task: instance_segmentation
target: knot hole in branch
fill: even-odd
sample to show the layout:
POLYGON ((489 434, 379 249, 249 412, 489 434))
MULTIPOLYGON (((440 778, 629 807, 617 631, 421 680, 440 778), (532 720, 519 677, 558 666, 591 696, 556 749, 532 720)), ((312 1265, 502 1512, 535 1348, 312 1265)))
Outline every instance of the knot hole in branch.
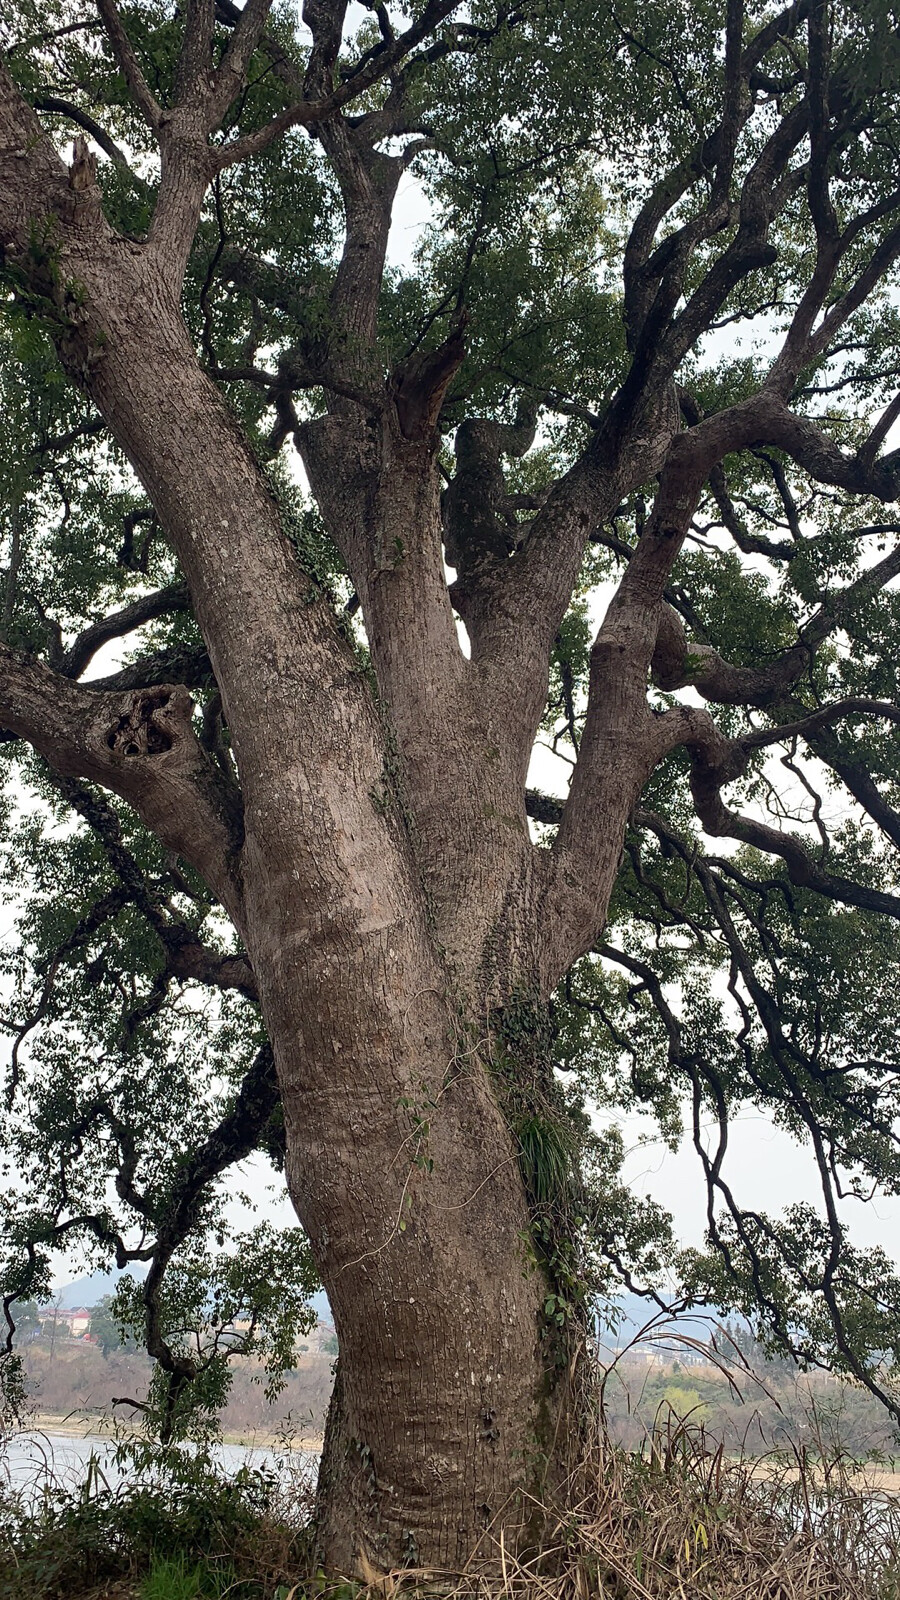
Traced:
POLYGON ((168 751, 173 747, 172 712, 173 691, 169 688, 161 687, 143 692, 135 697, 130 708, 107 733, 106 741, 109 749, 125 757, 148 756, 168 751))

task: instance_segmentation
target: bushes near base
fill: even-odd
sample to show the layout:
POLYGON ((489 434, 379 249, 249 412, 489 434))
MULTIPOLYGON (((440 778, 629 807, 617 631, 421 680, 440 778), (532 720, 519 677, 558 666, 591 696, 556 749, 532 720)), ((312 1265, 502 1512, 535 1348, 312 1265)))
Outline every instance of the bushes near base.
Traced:
POLYGON ((624 1451, 600 1433, 563 1513, 548 1507, 544 1547, 526 1560, 515 1557, 497 1526, 486 1531, 482 1548, 466 1573, 367 1573, 368 1582, 329 1579, 316 1568, 310 1487, 290 1472, 246 1470, 227 1480, 209 1459, 174 1454, 137 1464, 141 1475, 112 1490, 97 1473, 79 1495, 50 1484, 40 1504, 29 1510, 8 1494, 0 1507, 0 1600, 204 1600, 391 1600, 403 1593, 471 1600, 838 1600, 900 1600, 900 1494, 853 1460, 798 1451, 758 1459, 730 1458, 709 1443, 702 1429, 671 1419, 637 1452, 624 1451))

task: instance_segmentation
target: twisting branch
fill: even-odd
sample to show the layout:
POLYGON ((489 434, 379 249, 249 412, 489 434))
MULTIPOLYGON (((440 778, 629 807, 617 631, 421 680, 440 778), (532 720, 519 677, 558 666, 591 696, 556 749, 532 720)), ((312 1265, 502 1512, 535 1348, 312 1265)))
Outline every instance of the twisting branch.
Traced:
MULTIPOLYGON (((138 909, 155 933, 165 953, 165 975, 184 981, 190 980, 218 989, 236 989, 249 999, 257 1000, 256 982, 248 958, 241 954, 223 954, 207 948, 188 924, 174 915, 151 886, 124 842, 118 817, 104 795, 71 778, 61 777, 55 780, 60 793, 89 826, 100 843, 112 869, 121 883, 126 899, 138 909)), ((79 943, 88 934, 79 933, 79 943)), ((120 899, 115 910, 122 909, 120 899)))
MULTIPOLYGON (((863 885, 824 870, 801 839, 757 820, 731 811, 722 799, 722 787, 742 773, 754 741, 761 744, 771 742, 766 734, 735 740, 725 739, 707 712, 681 706, 665 714, 659 722, 662 746, 671 736, 688 747, 692 756, 691 789, 697 814, 705 831, 715 837, 732 837, 759 850, 784 859, 791 882, 800 887, 813 889, 835 901, 881 912, 900 920, 900 896, 863 885)), ((828 714, 815 714, 811 719, 814 727, 828 724, 828 714)), ((896 707, 888 707, 892 719, 898 718, 896 707)), ((885 715, 884 706, 876 714, 885 715)), ((789 731, 802 731, 802 725, 789 731)))
MULTIPOLYGON (((707 699, 721 703, 766 707, 782 700, 808 668, 819 646, 852 619, 854 611, 881 591, 900 574, 900 542, 881 559, 843 589, 825 597, 819 609, 800 630, 796 644, 762 667, 737 666, 724 660, 716 650, 703 643, 689 642, 682 621, 670 605, 663 605, 658 612, 656 641, 652 658, 653 681, 668 692, 689 684, 707 699)), ((884 523, 883 532, 900 532, 900 524, 884 523)))
POLYGON ((53 665, 66 677, 77 678, 83 673, 98 650, 113 639, 122 637, 150 621, 172 612, 184 611, 189 608, 189 597, 186 585, 180 581, 155 592, 140 597, 118 611, 107 615, 83 630, 72 644, 53 665))
MULTIPOLYGON (((66 1134, 76 1146, 91 1128, 101 1122, 110 1129, 119 1152, 113 1184, 121 1200, 140 1220, 143 1233, 153 1232, 153 1241, 130 1249, 108 1215, 81 1212, 55 1217, 20 1242, 25 1256, 23 1267, 2 1302, 7 1329, 4 1351, 12 1353, 15 1330, 12 1306, 28 1296, 40 1270, 39 1248, 63 1244, 72 1235, 88 1233, 105 1246, 113 1248, 119 1268, 137 1261, 150 1263, 141 1291, 144 1308, 144 1340, 147 1351, 169 1378, 161 1436, 162 1443, 170 1439, 178 1395, 209 1363, 177 1351, 166 1333, 162 1303, 163 1280, 174 1255, 199 1221, 205 1201, 218 1178, 257 1149, 275 1147, 283 1136, 277 1117, 279 1094, 272 1049, 266 1044, 259 1049, 230 1106, 204 1140, 183 1158, 168 1185, 141 1191, 136 1180, 141 1157, 134 1131, 103 1095, 87 1104, 66 1134)), ((61 1171, 60 1206, 64 1208, 68 1187, 61 1171)))
POLYGON ((669 1066, 684 1076, 691 1099, 693 1140, 706 1178, 708 1238, 735 1286, 741 1286, 749 1269, 755 1303, 784 1349, 810 1364, 823 1365, 822 1352, 792 1314, 770 1276, 773 1261, 783 1261, 804 1292, 824 1301, 840 1361, 872 1393, 896 1412, 896 1399, 860 1357, 840 1299, 843 1291, 877 1304, 878 1294, 855 1277, 834 1200, 842 1191, 838 1170, 841 1120, 848 1115, 863 1123, 876 1141, 898 1142, 890 1113, 882 1114, 864 1086, 858 1086, 852 1075, 867 1064, 824 1067, 817 1061, 822 1039, 817 1035, 811 1053, 784 1022, 783 1008, 776 996, 781 977, 773 964, 773 990, 763 984, 728 904, 735 899, 765 950, 766 936, 762 920, 727 881, 732 874, 754 893, 767 896, 770 886, 732 873, 731 863, 715 863, 658 814, 643 810, 635 814, 635 825, 655 833, 666 856, 681 856, 702 890, 715 929, 730 951, 729 991, 742 1019, 738 1042, 748 1087, 761 1104, 786 1105, 811 1140, 826 1211, 824 1256, 806 1261, 763 1214, 740 1207, 722 1172, 729 1134, 729 1099, 736 1089, 731 1079, 726 1086, 717 1063, 698 1045, 685 1048, 683 1026, 651 964, 606 942, 597 952, 637 975, 666 1030, 669 1066), (749 1038, 756 1018, 762 1024, 772 1065, 762 1063, 749 1038), (708 1107, 713 1111, 717 1136, 710 1153, 700 1117, 708 1107), (722 1227, 721 1205, 735 1232, 731 1238, 722 1227))
POLYGON ((32 100, 34 109, 61 116, 74 123, 90 136, 119 169, 127 174, 138 184, 144 183, 133 171, 124 153, 102 126, 87 112, 67 100, 50 95, 37 95, 32 100))
POLYGON ((177 1400, 183 1390, 203 1369, 204 1363, 175 1351, 165 1335, 160 1294, 171 1258, 196 1224, 205 1195, 219 1176, 258 1149, 278 1107, 278 1083, 271 1046, 262 1046, 241 1085, 233 1105, 203 1143, 184 1163, 170 1189, 155 1208, 156 1238, 150 1258, 151 1264, 142 1288, 145 1323, 145 1342, 148 1352, 169 1378, 166 1407, 160 1442, 169 1442, 177 1400))
POLYGON ((20 1052, 27 1037, 43 1019, 48 1009, 57 975, 67 956, 86 944, 101 927, 120 912, 127 899, 126 889, 122 885, 100 898, 57 947, 43 974, 43 982, 36 1006, 16 1029, 12 1044, 6 1094, 6 1109, 11 1109, 17 1097, 21 1076, 20 1052))

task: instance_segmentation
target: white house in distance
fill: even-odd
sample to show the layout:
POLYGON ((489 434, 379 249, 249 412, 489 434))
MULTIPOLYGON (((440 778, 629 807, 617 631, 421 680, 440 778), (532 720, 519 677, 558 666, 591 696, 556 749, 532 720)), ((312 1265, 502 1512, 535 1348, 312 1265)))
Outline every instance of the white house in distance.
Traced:
POLYGON ((52 1306, 38 1307, 38 1315, 44 1329, 48 1332, 55 1326, 57 1334, 62 1334, 69 1337, 81 1338, 88 1332, 91 1323, 92 1313, 89 1309, 82 1307, 67 1309, 52 1306))

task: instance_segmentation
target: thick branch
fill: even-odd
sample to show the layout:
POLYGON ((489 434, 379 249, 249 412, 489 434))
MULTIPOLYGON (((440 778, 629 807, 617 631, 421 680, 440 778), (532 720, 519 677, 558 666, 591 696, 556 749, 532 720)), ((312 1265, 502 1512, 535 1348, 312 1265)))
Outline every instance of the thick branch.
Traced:
POLYGON ((35 109, 64 117, 78 126, 92 138, 119 169, 125 172, 137 182, 141 182, 133 172, 126 157, 121 149, 98 122, 91 115, 69 101, 50 95, 38 95, 31 101, 35 109))
POLYGON ((158 131, 164 113, 148 86, 127 33, 115 0, 95 0, 112 50, 144 119, 152 130, 158 131))
POLYGON ((206 649, 202 646, 181 645, 164 655, 146 656, 108 676, 90 681, 92 691, 115 693, 166 684, 178 684, 188 688, 208 688, 213 682, 212 667, 206 649))
MULTIPOLYGON (((272 0, 247 0, 236 21, 231 39, 216 73, 211 104, 218 124, 243 84, 252 55, 259 44, 271 10, 272 0)), ((214 9, 210 2, 210 12, 214 9)))
MULTIPOLYGON (((852 616, 854 609, 877 593, 900 574, 900 544, 853 582, 827 599, 800 631, 796 643, 775 660, 761 667, 736 666, 724 660, 713 647, 688 641, 681 619, 669 605, 663 605, 659 610, 657 639, 652 660, 653 681, 667 692, 689 685, 708 699, 720 703, 765 707, 780 701, 808 668, 817 648, 852 616)), ((885 524, 885 531, 896 531, 896 526, 885 524)))
POLYGON ((192 701, 182 686, 163 686, 130 694, 103 694, 78 686, 35 660, 0 646, 0 722, 7 730, 31 743, 58 773, 89 778, 127 799, 159 839, 191 863, 234 917, 240 908, 236 862, 242 836, 240 818, 220 772, 199 744, 191 725, 192 701))
POLYGON ((179 582, 153 593, 140 597, 120 610, 110 614, 84 629, 56 664, 59 671, 68 677, 77 678, 83 673, 98 650, 112 639, 119 638, 162 615, 187 609, 190 602, 186 585, 179 582))

